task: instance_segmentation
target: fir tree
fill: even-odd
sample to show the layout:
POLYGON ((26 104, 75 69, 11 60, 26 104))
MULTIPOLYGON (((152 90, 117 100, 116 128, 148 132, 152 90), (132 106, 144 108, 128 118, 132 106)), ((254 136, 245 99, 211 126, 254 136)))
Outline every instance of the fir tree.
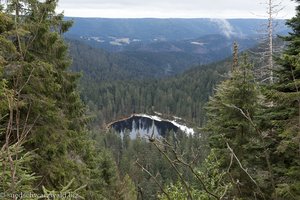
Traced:
POLYGON ((289 20, 288 20, 287 24, 293 31, 287 36, 282 38, 289 43, 281 56, 276 60, 279 67, 275 74, 275 83, 271 87, 271 91, 267 95, 272 104, 268 114, 272 129, 270 135, 274 141, 273 146, 272 162, 274 169, 274 175, 276 179, 276 192, 274 192, 274 196, 278 195, 280 199, 300 199, 300 92, 299 90, 300 84, 300 9, 299 0, 295 0, 298 4, 296 11, 296 16, 289 20))
POLYGON ((253 138, 257 137, 255 130, 247 118, 253 118, 256 112, 256 108, 258 104, 258 93, 251 66, 247 61, 245 56, 239 66, 234 67, 231 78, 221 83, 217 88, 215 95, 210 100, 207 107, 208 122, 204 129, 210 133, 209 140, 210 145, 220 163, 220 167, 223 171, 227 171, 228 181, 233 186, 229 195, 231 199, 235 197, 248 198, 253 198, 253 191, 261 193, 251 181, 247 174, 240 168, 239 161, 244 165, 250 166, 250 160, 249 156, 251 149, 251 145, 249 145, 253 140, 253 138), (234 153, 239 160, 232 158, 234 153), (233 149, 234 152, 230 152, 229 149, 233 149))
MULTIPOLYGON (((35 0, 28 1, 19 0, 7 2, 6 12, 0 11, 0 68, 3 73, 0 79, 6 78, 5 86, 10 96, 10 101, 6 107, 1 105, 1 129, 5 134, 0 135, 0 145, 9 150, 12 144, 24 145, 24 153, 32 152, 34 157, 31 161, 26 163, 26 171, 34 173, 38 177, 33 185, 37 194, 46 191, 60 191, 68 186, 68 190, 77 189, 90 183, 91 176, 90 172, 98 169, 93 163, 95 159, 90 156, 96 153, 88 146, 93 145, 88 139, 85 129, 86 122, 84 114, 85 110, 76 90, 77 86, 78 75, 67 70, 70 64, 68 56, 68 48, 61 35, 70 27, 71 23, 63 21, 63 15, 55 13, 57 1, 49 0, 42 2, 35 0)), ((21 166, 16 167, 17 176, 22 175, 21 166)), ((25 163, 21 160, 16 159, 14 163, 25 163)), ((18 153, 20 148, 15 148, 14 152, 18 153)), ((2 105, 3 98, 1 93, 0 101, 2 105)), ((80 194, 86 195, 83 189, 80 194)), ((92 194, 96 189, 88 191, 92 194)), ((20 153, 16 158, 23 155, 20 153)), ((0 159, 6 161, 5 157, 0 159)))

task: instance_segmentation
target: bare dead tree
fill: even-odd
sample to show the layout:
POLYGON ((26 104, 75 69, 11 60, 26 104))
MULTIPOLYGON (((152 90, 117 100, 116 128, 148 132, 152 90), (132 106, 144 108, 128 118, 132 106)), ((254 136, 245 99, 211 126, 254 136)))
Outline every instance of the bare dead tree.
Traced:
POLYGON ((259 37, 257 38, 260 44, 256 53, 252 51, 250 52, 255 55, 256 58, 258 58, 256 62, 257 62, 261 65, 260 68, 256 69, 256 77, 262 82, 268 82, 273 85, 274 81, 274 69, 276 68, 274 60, 274 55, 281 51, 282 45, 276 43, 274 39, 277 38, 275 34, 277 29, 279 25, 277 20, 280 16, 280 12, 285 8, 282 6, 282 1, 278 0, 265 0, 261 4, 265 7, 266 11, 266 15, 261 15, 258 17, 266 18, 267 22, 261 25, 261 30, 257 30, 259 37))
POLYGON ((273 80, 273 19, 273 0, 269 0, 268 5, 268 15, 269 13, 268 22, 268 38, 269 42, 268 47, 269 53, 268 58, 269 56, 269 61, 270 78, 270 82, 272 85, 274 81, 273 80))
POLYGON ((275 51, 275 47, 273 41, 274 35, 274 31, 277 25, 276 25, 275 21, 274 21, 280 12, 281 11, 283 10, 282 2, 281 1, 273 0, 268 0, 267 5, 268 23, 267 29, 268 35, 268 66, 270 73, 270 83, 273 84, 274 82, 274 77, 273 73, 274 69, 274 59, 273 59, 275 51))

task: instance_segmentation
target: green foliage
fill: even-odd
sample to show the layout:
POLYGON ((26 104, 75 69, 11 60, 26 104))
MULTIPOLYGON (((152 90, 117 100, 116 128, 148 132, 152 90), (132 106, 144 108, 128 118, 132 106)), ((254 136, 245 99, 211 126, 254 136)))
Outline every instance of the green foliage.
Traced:
MULTIPOLYGON (((111 155, 107 151, 103 151, 102 155, 100 158, 99 166, 100 172, 100 177, 102 181, 103 179, 103 187, 107 189, 102 190, 107 192, 112 191, 115 186, 116 188, 116 185, 118 177, 117 172, 117 168, 115 163, 111 155)), ((108 198, 111 195, 107 195, 108 198)))
POLYGON ((240 164, 233 156, 233 153, 228 150, 228 145, 232 148, 236 156, 245 168, 257 169, 249 171, 253 176, 258 177, 265 172, 265 162, 261 160, 257 164, 254 160, 260 159, 264 158, 260 154, 263 149, 263 145, 259 135, 252 123, 256 123, 255 118, 257 111, 259 107, 258 102, 258 85, 255 83, 251 65, 247 61, 244 55, 243 62, 232 73, 231 78, 221 83, 217 88, 215 95, 210 100, 207 107, 207 111, 208 121, 204 129, 209 132, 209 141, 211 148, 213 148, 215 152, 216 158, 220 164, 220 169, 226 171, 227 183, 233 184, 229 194, 229 198, 238 197, 248 199, 254 198, 253 195, 260 196, 260 191, 247 174, 241 169, 240 164))
MULTIPOLYGON (((179 179, 175 171, 161 153, 157 150, 153 144, 149 143, 146 139, 137 137, 134 141, 130 139, 128 133, 125 133, 122 140, 118 133, 112 132, 101 134, 96 132, 93 134, 98 134, 93 138, 99 143, 96 145, 105 149, 100 152, 111 151, 113 154, 114 162, 117 168, 113 166, 109 168, 116 170, 117 177, 109 176, 107 177, 113 177, 113 180, 117 180, 115 190, 113 187, 115 199, 124 198, 128 195, 135 196, 137 197, 133 199, 147 199, 151 200, 157 199, 157 195, 162 192, 159 187, 152 177, 141 169, 142 168, 135 163, 137 162, 152 174, 161 185, 168 185, 172 183, 176 183, 179 179), (125 184, 127 181, 132 182, 130 187, 125 184), (126 179, 130 177, 130 181, 126 179), (137 191, 134 194, 133 191, 137 191)), ((173 133, 168 133, 167 138, 169 142, 176 146, 180 154, 185 154, 185 159, 189 162, 194 162, 197 166, 202 157, 202 152, 199 147, 202 146, 202 142, 203 142, 199 136, 188 136, 182 133, 177 133, 177 136, 173 133)), ((184 169, 184 167, 179 167, 179 170, 185 179, 192 182, 194 181, 193 176, 190 171, 184 169)), ((168 155, 173 156, 171 152, 168 152, 168 155)), ((105 170, 105 172, 110 172, 110 170, 105 170)), ((98 177, 102 177, 100 174, 98 177)))
MULTIPOLYGON (((181 182, 177 182, 176 184, 171 184, 166 188, 166 192, 167 192, 171 200, 172 199, 180 200, 184 200, 188 199, 188 195, 184 187, 181 182)), ((192 194, 193 199, 199 199, 198 197, 199 191, 198 191, 193 188, 191 192, 192 194)), ((167 200, 169 199, 165 196, 167 195, 159 195, 159 199, 162 200, 167 200)))
MULTIPOLYGON (((4 117, 5 116, 2 116, 6 114, 5 111, 7 108, 7 103, 6 99, 7 93, 8 92, 6 87, 6 81, 7 80, 3 79, 2 73, 3 75, 3 67, 1 61, 0 62, 0 122, 4 117)), ((0 129, 0 134, 2 131, 2 129, 0 129)))
MULTIPOLYGON (((82 92, 82 98, 97 117, 93 125, 104 126, 112 121, 134 113, 150 113, 154 110, 171 116, 175 115, 183 118, 198 125, 204 124, 205 118, 205 111, 203 108, 213 90, 214 85, 223 79, 219 74, 224 74, 229 66, 229 62, 219 63, 195 68, 175 77, 165 79, 143 80, 135 80, 131 77, 130 80, 119 80, 123 78, 118 76, 118 72, 111 71, 111 75, 115 76, 111 78, 112 81, 102 80, 107 77, 102 69, 94 68, 82 69, 83 75, 80 84, 80 88, 82 92)), ((115 68, 109 68, 111 70, 115 68)))
MULTIPOLYGON (((37 194, 47 193, 73 192, 88 199, 99 199, 101 187, 97 188, 98 182, 106 182, 101 178, 96 177, 104 170, 99 165, 103 159, 88 137, 86 125, 85 109, 77 91, 78 74, 68 71, 70 60, 68 56, 68 48, 61 35, 70 27, 71 23, 63 21, 63 15, 54 13, 57 1, 48 1, 42 2, 35 0, 29 1, 9 1, 6 12, 0 11, 0 78, 0 120, 1 172, 5 173, 1 178, 5 179, 4 190, 15 192, 23 190, 22 192, 33 192, 37 194), (18 147, 23 144, 22 151, 14 148, 13 143, 18 147), (21 184, 21 189, 14 187, 16 183, 21 184), (35 158, 29 161, 28 154, 35 158), (15 7, 16 3, 22 5, 15 7)), ((110 187, 116 183, 108 182, 105 187, 110 187)))
POLYGON ((121 184, 121 189, 120 193, 121 195, 121 199, 126 200, 136 200, 137 198, 137 194, 135 185, 129 176, 126 174, 121 184))
MULTIPOLYGON (((199 175, 203 178, 204 182, 204 183, 207 187, 208 190, 213 192, 216 195, 221 198, 222 197, 223 198, 227 196, 227 192, 231 190, 232 186, 232 184, 227 182, 226 179, 226 171, 222 170, 221 164, 222 164, 217 158, 215 154, 216 149, 212 149, 210 153, 202 164, 201 167, 198 171, 199 175)), ((208 200, 214 198, 202 189, 198 197, 199 199, 208 200)))
MULTIPOLYGON (((8 133, 6 127, 0 126, 0 141, 1 146, 0 153, 0 192, 3 196, 2 195, 3 199, 11 199, 23 194, 33 193, 34 183, 38 178, 30 169, 29 165, 34 159, 32 152, 25 151, 24 147, 19 143, 11 143, 9 146, 3 141, 8 139, 7 135, 8 133)), ((6 39, 2 34, 4 32, 12 29, 12 21, 10 17, 4 13, 0 13, 0 82, 0 125, 1 125, 11 116, 8 111, 11 106, 15 103, 13 97, 13 90, 9 88, 8 83, 4 76, 4 66, 8 64, 7 55, 12 56, 16 55, 16 49, 12 41, 6 39)))
POLYGON ((62 188, 60 191, 53 191, 47 190, 44 186, 43 189, 43 195, 40 196, 42 197, 38 199, 41 199, 57 200, 62 199, 84 199, 83 197, 78 194, 78 191, 82 190, 82 189, 87 186, 83 186, 74 190, 70 189, 71 186, 75 179, 72 179, 70 182, 70 183, 63 187, 62 188))
POLYGON ((300 135, 299 136, 300 131, 299 126, 300 114, 299 110, 300 106, 300 93, 299 89, 300 77, 300 46, 299 42, 300 38, 300 34, 299 30, 300 26, 300 10, 299 1, 297 0, 298 5, 296 9, 296 16, 289 20, 288 20, 287 24, 292 30, 289 36, 282 38, 289 43, 287 47, 279 58, 277 58, 277 63, 279 64, 279 68, 276 72, 276 78, 277 80, 274 85, 270 86, 270 90, 267 93, 268 100, 272 102, 272 107, 267 110, 268 114, 269 125, 273 128, 271 133, 274 141, 273 146, 273 153, 271 158, 273 163, 274 173, 276 184, 276 190, 273 195, 278 195, 282 199, 300 199, 300 159, 299 155, 300 135))
POLYGON ((0 192, 4 197, 8 199, 13 198, 8 195, 17 195, 33 193, 34 189, 34 182, 38 177, 34 173, 30 171, 28 164, 33 161, 33 154, 30 152, 24 152, 24 148, 17 144, 12 145, 6 150, 2 148, 0 152, 0 192))
MULTIPOLYGON (((217 160, 214 154, 214 150, 212 150, 210 154, 201 165, 201 167, 197 172, 200 177, 204 180, 204 184, 207 186, 207 190, 212 191, 216 195, 221 198, 225 198, 227 191, 229 191, 231 187, 231 183, 226 183, 226 177, 225 179, 226 172, 220 170, 221 163, 217 160)), ((171 199, 180 199, 184 200, 188 198, 187 190, 183 187, 181 182, 177 182, 175 185, 171 183, 166 189, 166 191, 171 199)), ((199 182, 196 181, 192 186, 192 190, 191 191, 193 199, 208 200, 217 199, 206 192, 203 188, 199 187, 199 182)), ((161 194, 163 195, 159 195, 159 199, 164 200, 168 199, 165 194, 161 194)))
MULTIPOLYGON (((238 75, 233 72, 233 77, 219 86, 217 92, 208 105, 208 123, 206 128, 210 133, 210 145, 217 150, 217 156, 221 162, 221 169, 227 169, 228 178, 228 182, 232 181, 233 187, 229 194, 231 198, 239 197, 243 199, 276 199, 278 200, 299 199, 300 195, 299 186, 300 175, 299 144, 299 110, 300 94, 298 89, 300 74, 300 60, 299 31, 300 7, 298 6, 296 16, 286 23, 294 30, 289 36, 282 38, 289 43, 281 56, 276 59, 279 67, 276 71, 276 79, 275 84, 261 87, 262 94, 258 97, 255 91, 256 87, 251 78, 244 76, 244 79, 249 83, 237 82, 234 77, 238 75), (246 88, 252 89, 247 92, 247 96, 242 96, 246 88), (234 181, 238 179, 238 184, 234 181)), ((247 72, 243 69, 239 75, 245 75, 247 72)), ((238 80, 242 80, 243 76, 239 76, 238 80)))
POLYGON ((251 65, 244 60, 244 62, 241 67, 233 71, 232 76, 230 79, 223 82, 217 87, 215 95, 211 98, 209 103, 207 107, 208 113, 208 122, 206 126, 209 131, 218 136, 222 133, 225 138, 235 138, 237 143, 244 139, 243 136, 247 134, 251 130, 251 126, 248 121, 243 115, 241 111, 245 113, 249 113, 251 118, 253 116, 255 108, 257 104, 257 85, 255 84, 253 75, 251 71, 251 65))

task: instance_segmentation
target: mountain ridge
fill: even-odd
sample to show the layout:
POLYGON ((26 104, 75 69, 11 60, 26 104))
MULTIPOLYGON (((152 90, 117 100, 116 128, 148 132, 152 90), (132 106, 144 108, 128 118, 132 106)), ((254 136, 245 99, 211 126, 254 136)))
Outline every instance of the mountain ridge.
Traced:
MULTIPOLYGON (((182 19, 174 18, 164 19, 158 18, 126 19, 114 18, 116 19, 104 18, 64 18, 67 20, 74 20, 74 25, 66 35, 87 36, 100 36, 105 39, 109 37, 128 37, 132 39, 137 39, 147 41, 160 38, 170 40, 176 40, 193 39, 204 35, 213 34, 218 34, 223 33, 228 36, 241 35, 257 35, 257 27, 261 27, 268 21, 265 19, 214 19, 204 18, 182 19)), ((284 26, 285 20, 275 20, 278 24, 276 33, 287 32, 287 27, 284 26)))

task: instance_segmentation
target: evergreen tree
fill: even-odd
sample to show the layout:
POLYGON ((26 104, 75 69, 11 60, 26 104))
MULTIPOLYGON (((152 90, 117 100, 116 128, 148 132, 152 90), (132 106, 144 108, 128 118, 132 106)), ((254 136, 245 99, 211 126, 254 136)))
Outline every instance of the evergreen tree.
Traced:
POLYGON ((258 106, 258 95, 257 86, 254 80, 252 69, 245 56, 244 57, 242 62, 237 66, 233 70, 231 78, 223 82, 217 87, 215 95, 210 100, 207 107, 207 111, 208 121, 204 129, 209 132, 209 143, 220 163, 220 167, 223 171, 227 171, 228 180, 233 186, 229 195, 230 198, 239 197, 247 199, 252 199, 255 192, 260 193, 252 182, 245 171, 243 171, 239 164, 239 161, 243 164, 250 167, 251 153, 257 154, 257 151, 251 152, 254 149, 250 146, 257 136, 255 130, 249 121, 249 119, 254 117, 258 106), (239 160, 233 159, 233 153, 234 153, 239 160), (235 152, 229 152, 229 147, 234 151, 235 152))
POLYGON ((289 43, 282 54, 277 60, 280 69, 276 70, 275 83, 271 87, 271 91, 267 95, 272 104, 268 111, 268 118, 271 122, 271 127, 270 136, 274 140, 272 148, 273 147, 272 161, 276 183, 276 192, 274 192, 274 196, 278 195, 280 199, 300 199, 300 92, 299 90, 300 84, 300 9, 299 0, 295 0, 298 4, 296 11, 296 16, 289 20, 288 19, 287 25, 293 30, 288 36, 282 38, 289 43))
POLYGON ((33 192, 33 183, 37 178, 27 165, 33 160, 32 153, 24 151, 23 142, 20 140, 11 141, 11 135, 12 127, 9 125, 14 117, 13 108, 16 102, 16 100, 13 95, 13 90, 8 87, 8 83, 4 76, 4 68, 9 62, 8 55, 15 56, 17 51, 13 43, 2 35, 7 31, 11 31, 13 27, 13 21, 7 14, 3 13, 0 7, 0 170, 1 168, 0 177, 0 192, 2 195, 3 199, 16 199, 22 193, 26 193, 33 192))
MULTIPOLYGON (((96 159, 92 155, 96 156, 95 149, 89 147, 93 145, 89 140, 85 128, 86 121, 84 114, 85 110, 76 90, 78 75, 67 70, 70 63, 68 56, 67 46, 64 42, 61 34, 65 32, 72 23, 63 21, 63 15, 55 13, 57 1, 49 0, 42 2, 35 0, 27 1, 17 0, 8 2, 5 7, 6 11, 0 10, 0 63, 1 79, 0 90, 1 114, 0 129, 2 133, 0 139, 2 150, 11 150, 12 154, 8 155, 1 152, 1 166, 5 166, 5 161, 14 154, 13 160, 16 165, 12 166, 17 177, 27 174, 35 173, 37 179, 31 179, 30 184, 34 186, 35 192, 40 194, 46 191, 61 191, 67 188, 68 191, 88 185, 90 189, 88 194, 93 193, 100 189, 91 186, 91 171, 99 171, 98 167, 94 164, 96 159), (21 159, 23 154, 30 153, 34 155, 34 159, 21 159), (16 143, 18 148, 13 148, 16 143)), ((86 189, 79 191, 83 195, 87 195, 86 189)), ((23 183, 21 178, 19 183, 23 183)))
POLYGON ((135 186, 130 177, 126 174, 121 184, 122 187, 120 188, 122 189, 120 193, 121 193, 121 198, 119 199, 128 200, 136 200, 137 198, 137 194, 135 186))

